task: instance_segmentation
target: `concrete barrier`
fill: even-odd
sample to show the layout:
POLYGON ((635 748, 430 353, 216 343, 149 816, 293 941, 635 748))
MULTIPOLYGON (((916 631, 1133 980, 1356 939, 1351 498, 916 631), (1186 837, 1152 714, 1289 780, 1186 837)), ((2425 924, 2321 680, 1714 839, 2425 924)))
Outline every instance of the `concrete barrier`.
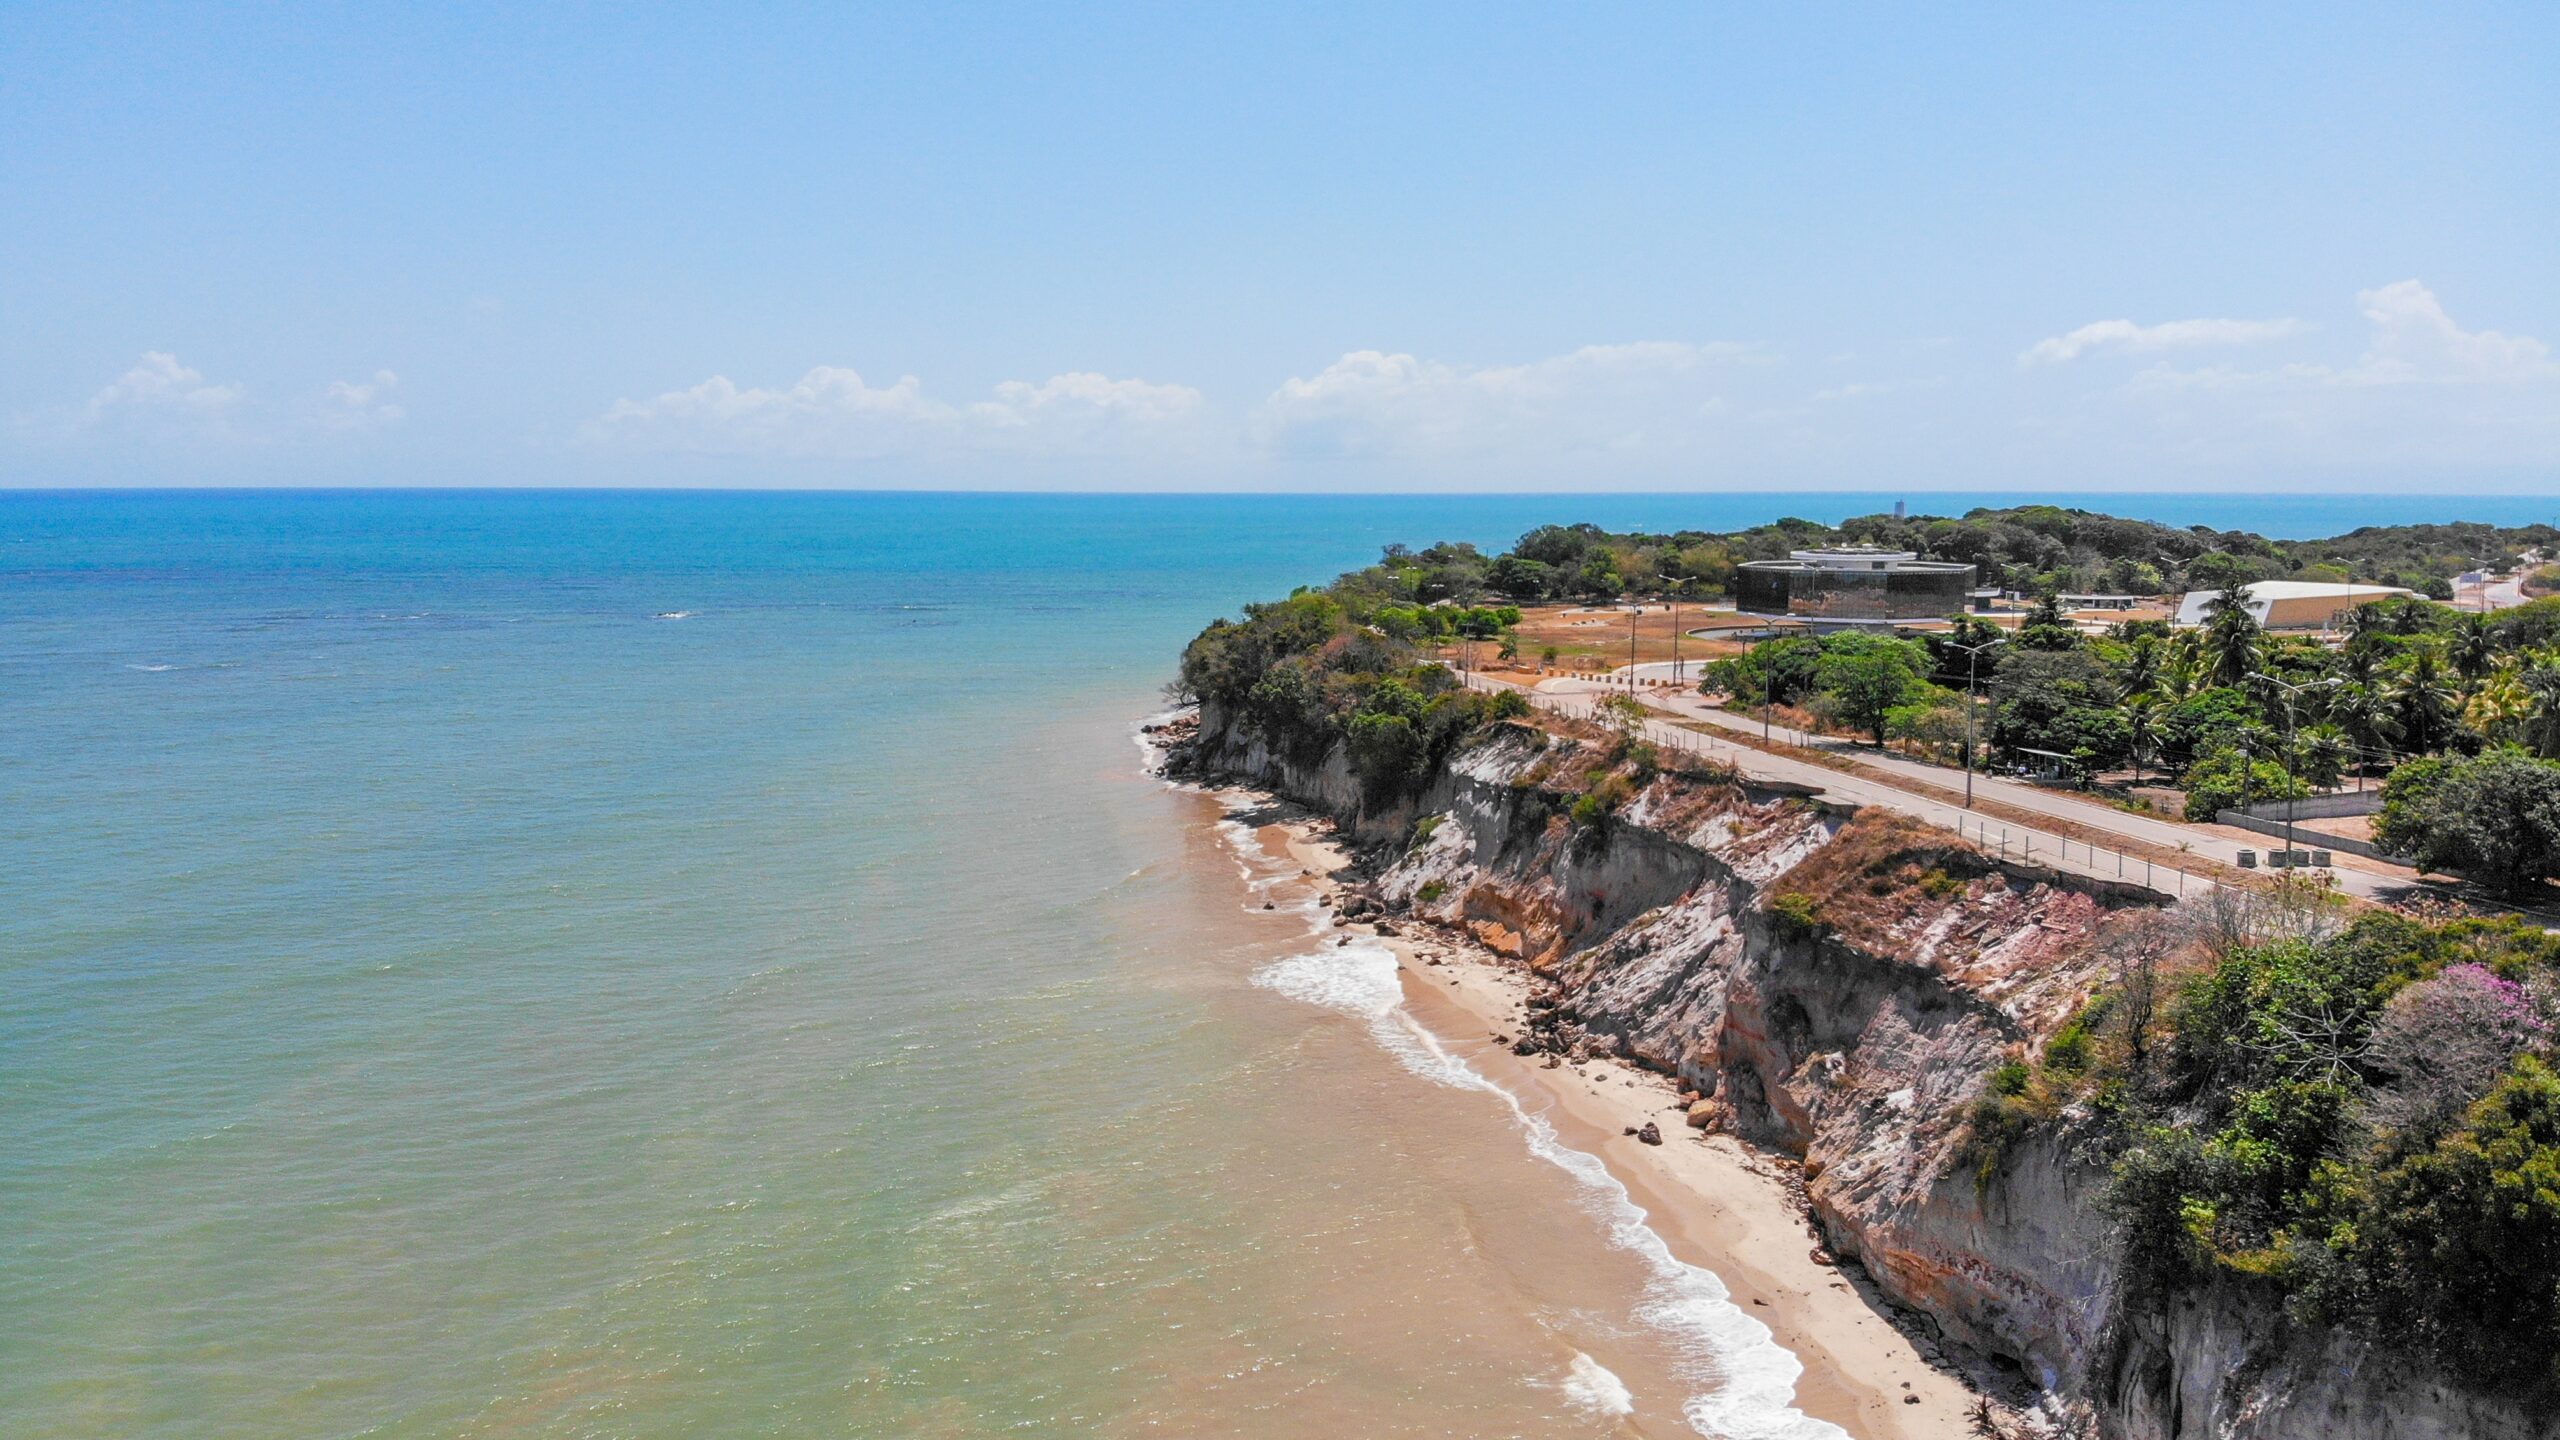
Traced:
MULTIPOLYGON (((2367 842, 2318 832, 2305 832, 2296 827, 2295 842, 2314 839, 2324 848, 2400 864, 2410 863, 2404 858, 2390 854, 2367 842)), ((2287 828, 2281 820, 2268 820, 2239 809, 2226 809, 2217 813, 2216 822, 2282 839, 2287 828)))
MULTIPOLYGON (((2294 819, 2301 820, 2349 817, 2379 813, 2382 801, 2382 790, 2377 787, 2358 791, 2341 791, 2304 797, 2290 802, 2294 819)), ((2288 801, 2265 801, 2246 807, 2242 812, 2257 818, 2281 822, 2285 818, 2288 801)))

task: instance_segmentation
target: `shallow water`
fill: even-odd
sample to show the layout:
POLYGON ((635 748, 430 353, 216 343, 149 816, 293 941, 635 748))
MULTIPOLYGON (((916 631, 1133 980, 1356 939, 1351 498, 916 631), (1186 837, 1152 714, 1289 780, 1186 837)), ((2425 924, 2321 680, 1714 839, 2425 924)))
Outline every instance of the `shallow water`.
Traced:
POLYGON ((1775 1373, 1594 1177, 1537 1150, 1536 1120, 1439 1064, 1349 955, 1316 951, 1303 914, 1259 909, 1270 862, 1206 800, 1143 776, 1132 737, 1183 638, 1209 617, 1366 559, 1383 540, 1506 536, 1563 512, 1668 526, 1877 509, 1876 497, 1334 502, 874 496, 0 495, 0 1433, 15 1437, 928 1435, 1568 1435, 1689 1432, 1683 1407, 1735 1405, 1745 1430, 1784 1420, 1783 1396, 1730 1380, 1775 1373))

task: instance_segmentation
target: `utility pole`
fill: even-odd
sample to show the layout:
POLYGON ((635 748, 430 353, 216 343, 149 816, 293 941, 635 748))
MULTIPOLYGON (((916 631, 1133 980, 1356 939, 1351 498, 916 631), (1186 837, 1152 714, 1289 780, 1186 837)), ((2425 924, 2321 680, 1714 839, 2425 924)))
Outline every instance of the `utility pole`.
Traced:
POLYGON ((1968 656, 1968 681, 1965 711, 1967 720, 1964 759, 1965 778, 1964 807, 1971 808, 1973 804, 1973 779, 1975 766, 1976 686, 1979 656, 1982 652, 2009 642, 2005 636, 1970 646, 1950 643, 1949 648, 1964 651, 1968 656))
POLYGON ((1631 697, 1635 694, 1638 679, 1637 656, 1638 617, 1641 613, 1641 604, 1635 604, 1630 610, 1628 689, 1631 697))

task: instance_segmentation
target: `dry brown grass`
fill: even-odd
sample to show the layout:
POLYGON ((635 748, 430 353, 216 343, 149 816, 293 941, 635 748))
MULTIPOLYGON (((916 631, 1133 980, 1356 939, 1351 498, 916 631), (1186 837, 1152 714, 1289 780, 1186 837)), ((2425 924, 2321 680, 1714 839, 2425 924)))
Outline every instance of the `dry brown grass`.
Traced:
POLYGON ((1851 941, 1874 945, 1886 944, 1919 917, 1956 902, 1997 870, 1978 848, 1944 829, 1896 812, 1862 809, 1826 844, 1785 876, 1782 888, 1803 896, 1825 925, 1851 941))
MULTIPOLYGON (((1624 607, 1597 609, 1569 606, 1540 606, 1523 608, 1518 659, 1513 666, 1535 673, 1546 646, 1558 649, 1558 670, 1604 670, 1628 663, 1630 614, 1624 607)), ((1674 660, 1674 632, 1757 627, 1760 621, 1686 604, 1679 607, 1677 628, 1669 606, 1655 602, 1632 617, 1638 663, 1674 660)), ((1676 658, 1707 661, 1741 653, 1746 647, 1738 642, 1703 639, 1683 634, 1676 658)), ((1480 668, 1496 669, 1489 642, 1475 647, 1480 668)), ((1458 652, 1453 646, 1442 652, 1454 661, 1458 652)))

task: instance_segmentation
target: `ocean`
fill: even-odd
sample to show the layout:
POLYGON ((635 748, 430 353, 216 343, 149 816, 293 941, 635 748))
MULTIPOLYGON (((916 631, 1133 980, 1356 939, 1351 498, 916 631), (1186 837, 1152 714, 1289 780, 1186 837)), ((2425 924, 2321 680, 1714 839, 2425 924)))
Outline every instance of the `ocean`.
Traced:
MULTIPOLYGON (((53 1437, 1571 1435, 1692 1433, 1698 1413, 1739 1434, 1824 1434, 1786 1408, 1784 1355, 1755 1350, 1708 1278, 1659 1255, 1622 1193, 1399 1018, 1363 952, 1325 953, 1302 910, 1260 906, 1286 867, 1209 799, 1145 775, 1137 736, 1187 636, 1212 617, 1368 560, 1384 542, 1506 541, 1546 520, 1708 528, 1889 509, 1883 495, 1311 498, 724 493, 720 492, 0 492, 0 1435, 53 1437)), ((2544 499, 2137 497, 2088 502, 2120 512, 2298 536, 2415 518, 2547 519, 2544 499)), ((2017 498, 1913 496, 1928 511, 2017 498)))

